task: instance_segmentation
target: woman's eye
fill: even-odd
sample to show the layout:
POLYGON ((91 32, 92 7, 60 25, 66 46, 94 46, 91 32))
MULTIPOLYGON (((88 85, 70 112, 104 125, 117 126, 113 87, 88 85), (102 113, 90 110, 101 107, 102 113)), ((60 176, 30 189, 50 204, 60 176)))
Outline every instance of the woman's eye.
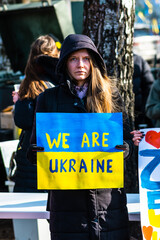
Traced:
POLYGON ((89 61, 91 59, 89 57, 85 57, 85 60, 89 61))
POLYGON ((70 60, 72 61, 76 61, 77 59, 74 57, 73 56, 70 60))

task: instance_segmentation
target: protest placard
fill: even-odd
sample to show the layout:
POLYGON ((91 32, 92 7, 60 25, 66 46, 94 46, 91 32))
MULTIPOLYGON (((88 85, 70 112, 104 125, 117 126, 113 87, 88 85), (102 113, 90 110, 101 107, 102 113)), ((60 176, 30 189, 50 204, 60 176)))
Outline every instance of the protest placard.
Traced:
POLYGON ((144 240, 160 240, 160 128, 155 128, 151 129, 147 129, 142 129, 145 135, 139 145, 139 177, 140 199, 141 221, 142 232, 144 240))
POLYGON ((123 187, 123 151, 114 149, 116 145, 123 144, 123 128, 122 113, 42 113, 36 113, 36 126, 37 146, 42 146, 46 150, 37 153, 38 186, 39 189, 84 189, 107 188, 116 188, 123 187))

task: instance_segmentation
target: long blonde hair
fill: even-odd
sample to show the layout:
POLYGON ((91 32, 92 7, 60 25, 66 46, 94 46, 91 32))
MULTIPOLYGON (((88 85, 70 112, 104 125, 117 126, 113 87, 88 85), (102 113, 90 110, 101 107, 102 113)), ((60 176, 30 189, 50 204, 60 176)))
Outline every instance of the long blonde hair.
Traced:
POLYGON ((51 36, 47 35, 43 35, 45 36, 41 36, 34 41, 31 46, 30 52, 25 70, 25 77, 20 86, 19 93, 20 100, 24 99, 25 98, 30 98, 34 99, 42 92, 47 88, 48 88, 45 82, 38 77, 37 71, 35 68, 34 63, 36 58, 41 55, 47 55, 53 57, 57 57, 59 56, 59 52, 56 46, 56 44, 54 40, 51 36))
POLYGON ((107 74, 104 74, 101 72, 94 59, 92 55, 90 60, 91 66, 91 77, 89 81, 88 91, 87 98, 87 111, 89 112, 102 113, 109 113, 116 112, 118 109, 117 102, 114 94, 116 89, 115 80, 108 77, 107 74))

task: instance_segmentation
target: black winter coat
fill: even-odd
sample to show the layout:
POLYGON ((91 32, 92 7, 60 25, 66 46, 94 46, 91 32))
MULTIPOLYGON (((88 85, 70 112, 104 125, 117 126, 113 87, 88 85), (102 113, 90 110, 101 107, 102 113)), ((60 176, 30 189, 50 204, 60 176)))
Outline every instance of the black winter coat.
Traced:
POLYGON ((154 78, 151 72, 150 66, 149 65, 141 56, 134 54, 134 65, 133 84, 133 91, 135 95, 135 127, 136 129, 140 128, 137 126, 144 123, 148 124, 148 127, 152 127, 152 122, 146 117, 145 112, 145 107, 147 99, 148 96, 152 85, 154 81, 154 78))
MULTIPOLYGON (((128 225, 128 214, 126 204, 126 197, 124 189, 94 189, 90 190, 53 190, 49 191, 48 204, 47 208, 50 212, 50 228, 53 240, 129 240, 128 225)), ((36 112, 59 112, 82 113, 86 112, 85 106, 81 100, 70 91, 68 85, 65 85, 49 89, 48 89, 43 93, 39 95, 37 102, 37 107, 36 112)), ((132 147, 132 142, 129 127, 125 119, 124 126, 124 140, 132 147)), ((35 125, 31 140, 35 144, 35 125)))
POLYGON ((16 157, 15 157, 17 165, 17 167, 16 174, 14 179, 15 183, 14 192, 36 192, 37 190, 37 173, 36 166, 32 165, 29 161, 26 156, 27 149, 29 146, 32 129, 34 114, 35 104, 35 100, 29 99, 25 99, 21 101, 19 100, 18 100, 15 105, 15 109, 14 116, 15 125, 22 129, 22 131, 20 137, 20 142, 16 152, 16 157))
MULTIPOLYGON (((88 190, 53 190, 49 191, 48 202, 47 208, 50 212, 50 227, 52 240, 129 240, 128 225, 128 214, 126 204, 126 197, 124 189, 92 189, 88 190)), ((65 38, 61 48, 60 57, 57 66, 57 73, 62 74, 63 78, 63 84, 58 87, 48 89, 38 97, 37 102, 36 112, 52 112, 75 113, 82 113, 86 112, 86 98, 82 99, 82 100, 72 93, 67 83, 66 70, 66 61, 69 55, 73 52, 82 49, 87 49, 89 53, 94 59, 102 75, 105 74, 105 65, 101 56, 98 52, 92 40, 88 36, 77 34, 71 34, 65 38)), ((124 124, 124 139, 130 146, 131 153, 133 144, 131 138, 129 126, 127 123, 127 119, 125 117, 124 124)), ((35 143, 35 124, 33 130, 33 134, 31 139, 31 143, 35 143)), ((32 156, 29 153, 28 156, 32 156)))

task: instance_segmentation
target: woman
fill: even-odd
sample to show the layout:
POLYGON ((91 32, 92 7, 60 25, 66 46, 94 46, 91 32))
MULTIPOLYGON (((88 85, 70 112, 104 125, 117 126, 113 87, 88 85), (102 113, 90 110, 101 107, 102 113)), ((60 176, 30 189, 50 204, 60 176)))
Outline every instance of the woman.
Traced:
MULTIPOLYGON (((48 89, 43 93, 39 95, 36 108, 36 112, 51 112, 78 113, 93 112, 98 113, 122 111, 122 102, 117 91, 109 79, 106 74, 105 65, 102 58, 91 39, 85 35, 71 34, 64 41, 62 45, 60 56, 57 66, 57 72, 62 74, 63 77, 60 86, 54 88, 48 89)), ((114 239, 119 240, 129 240, 128 227, 128 215, 126 205, 126 197, 124 189, 93 189, 91 190, 50 190, 48 200, 48 209, 50 212, 50 223, 51 239, 55 240, 69 240, 73 239, 78 240, 114 239)), ((132 151, 132 142, 126 117, 124 123, 124 140, 127 147, 126 156, 129 157, 132 151)), ((35 162, 35 148, 34 143, 36 143, 35 138, 35 123, 31 139, 31 145, 28 152, 28 157, 30 161, 35 162)))
POLYGON ((44 35, 46 36, 41 36, 34 41, 31 46, 30 52, 25 70, 25 77, 21 84, 18 92, 12 92, 13 100, 14 104, 15 102, 14 117, 15 125, 21 129, 22 129, 17 149, 15 158, 17 166, 16 172, 14 178, 15 183, 14 192, 33 192, 37 191, 37 181, 36 166, 32 165, 28 160, 26 156, 26 152, 29 145, 30 136, 31 136, 34 113, 36 101, 37 96, 46 89, 55 86, 52 84, 57 84, 54 71, 56 65, 58 60, 59 52, 56 46, 54 39, 48 35, 44 35))

